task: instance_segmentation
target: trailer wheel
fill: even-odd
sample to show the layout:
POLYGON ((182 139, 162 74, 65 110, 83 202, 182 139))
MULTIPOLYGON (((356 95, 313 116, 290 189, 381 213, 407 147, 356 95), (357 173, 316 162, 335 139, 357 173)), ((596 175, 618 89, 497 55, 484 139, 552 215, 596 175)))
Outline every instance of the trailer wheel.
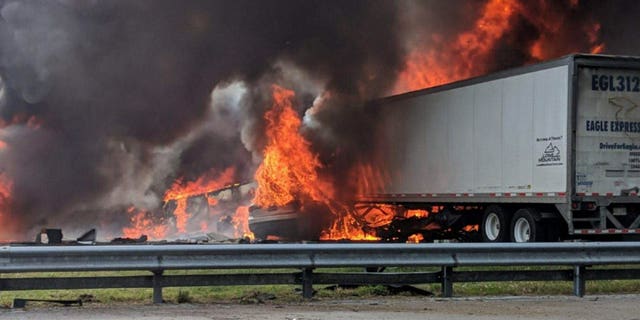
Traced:
POLYGON ((528 242, 545 241, 540 223, 535 218, 536 213, 533 209, 526 208, 516 211, 511 224, 511 242, 528 242))
POLYGON ((510 223, 509 218, 509 214, 506 212, 499 206, 492 205, 486 208, 482 220, 481 231, 483 242, 504 242, 509 240, 508 232, 510 223))

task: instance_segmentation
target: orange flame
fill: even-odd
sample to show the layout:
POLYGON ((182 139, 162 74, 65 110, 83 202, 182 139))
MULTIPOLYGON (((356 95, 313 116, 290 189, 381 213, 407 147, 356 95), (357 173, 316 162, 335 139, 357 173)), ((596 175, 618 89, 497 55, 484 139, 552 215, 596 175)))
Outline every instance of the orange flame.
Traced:
MULTIPOLYGON (((219 174, 212 170, 203 176, 194 181, 184 182, 183 178, 178 178, 165 193, 164 197, 164 201, 176 200, 176 209, 173 211, 176 218, 176 227, 179 232, 187 232, 187 224, 191 215, 187 210, 187 201, 189 197, 202 194, 220 188, 233 182, 233 178, 235 174, 235 168, 229 167, 219 174)), ((212 203, 209 197, 207 202, 212 203)))
POLYGON ((176 227, 179 232, 186 232, 186 226, 190 216, 191 216, 187 211, 187 199, 189 198, 183 197, 185 198, 180 198, 176 200, 176 207, 174 213, 176 220, 176 227))
POLYGON ((424 240, 424 236, 422 234, 418 233, 416 234, 410 235, 407 239, 407 243, 419 243, 424 240))
POLYGON ((295 200, 303 200, 307 199, 325 202, 332 193, 330 185, 320 179, 317 172, 322 166, 317 156, 311 150, 311 145, 300 133, 301 121, 299 116, 293 108, 292 101, 295 95, 292 91, 273 84, 273 103, 270 110, 265 113, 264 117, 267 122, 266 133, 268 142, 264 152, 264 158, 256 172, 255 176, 258 186, 254 200, 255 204, 264 207, 285 205, 295 200))
POLYGON ((418 218, 423 218, 428 216, 429 214, 430 213, 426 210, 416 209, 410 209, 406 211, 405 216, 407 218, 415 217, 418 218))
MULTIPOLYGON (((540 31, 539 37, 534 41, 529 49, 529 54, 532 62, 548 59, 572 52, 587 50, 592 53, 601 53, 604 49, 604 44, 599 41, 600 24, 593 21, 585 21, 584 31, 587 35, 588 48, 583 48, 584 44, 575 44, 569 39, 559 44, 558 34, 562 31, 564 18, 557 12, 548 8, 548 4, 541 0, 539 4, 545 14, 538 15, 527 12, 523 0, 489 0, 482 8, 478 17, 471 29, 458 35, 451 43, 439 34, 432 34, 430 48, 422 47, 411 49, 406 61, 404 70, 399 76, 393 92, 400 93, 439 85, 483 74, 488 72, 488 63, 495 59, 492 53, 498 42, 504 35, 512 29, 513 18, 519 15, 524 17, 540 31)), ((571 6, 577 6, 578 0, 571 0, 571 6)))
POLYGON ((240 237, 244 238, 248 238, 251 240, 255 239, 254 234, 250 230, 248 225, 249 211, 249 206, 239 206, 236 210, 234 217, 232 219, 233 224, 235 228, 235 232, 234 236, 240 238, 240 237))
POLYGON ((467 232, 478 231, 479 231, 479 225, 477 224, 473 225, 468 225, 463 228, 463 231, 467 232))
MULTIPOLYGON (((155 240, 177 233, 196 232, 208 232, 212 221, 218 221, 219 217, 228 207, 228 202, 222 209, 214 209, 220 202, 214 195, 207 193, 230 185, 234 178, 235 170, 232 166, 220 172, 213 170, 193 181, 186 181, 182 178, 176 180, 164 195, 165 206, 170 201, 175 201, 176 206, 173 212, 175 223, 168 219, 157 219, 149 212, 132 208, 128 210, 131 222, 130 226, 123 228, 122 233, 124 237, 136 237, 144 234, 155 240), (189 212, 188 200, 193 197, 205 197, 200 200, 206 200, 205 207, 206 212, 194 217, 195 212, 189 212)), ((248 229, 247 224, 248 214, 234 217, 234 226, 248 229)), ((201 204, 197 210, 204 210, 201 204)))
POLYGON ((586 30, 587 34, 589 38, 589 42, 591 43, 590 53, 594 54, 598 54, 603 52, 605 48, 605 44, 599 41, 599 35, 601 27, 601 23, 594 23, 591 27, 587 27, 586 30))
MULTIPOLYGON (((564 17, 559 13, 552 10, 548 10, 544 16, 533 15, 526 12, 520 12, 524 15, 541 30, 540 37, 531 45, 529 53, 534 60, 530 62, 545 60, 573 52, 579 52, 586 51, 593 54, 602 53, 606 46, 599 40, 601 24, 588 19, 581 28, 586 36, 586 43, 581 45, 572 42, 571 39, 564 39, 560 38, 563 28, 565 28, 564 17)), ((579 5, 576 1, 575 6, 579 5)))
POLYGON ((129 238, 137 238, 143 235, 147 235, 150 240, 157 240, 162 239, 167 235, 168 227, 161 221, 154 221, 151 217, 150 213, 142 210, 138 210, 134 207, 130 207, 127 211, 130 217, 131 226, 123 228, 122 231, 123 236, 129 238))
POLYGON ((232 183, 235 173, 234 167, 230 167, 218 174, 214 169, 194 181, 189 181, 185 182, 183 178, 178 178, 165 193, 164 198, 165 201, 186 198, 196 195, 200 195, 213 190, 222 188, 224 186, 232 183))
POLYGON ((0 173, 0 201, 5 202, 4 200, 6 200, 10 199, 12 186, 12 183, 4 174, 0 173))
POLYGON ((299 116, 293 108, 292 101, 295 95, 292 91, 273 84, 272 89, 273 104, 270 109, 265 113, 267 144, 264 151, 264 158, 256 172, 255 179, 258 184, 254 203, 262 207, 277 206, 283 206, 295 200, 299 201, 303 206, 305 201, 323 202, 335 217, 332 228, 323 232, 322 239, 349 239, 370 240, 378 238, 363 231, 360 223, 355 219, 354 212, 344 205, 339 203, 333 198, 334 192, 331 183, 321 178, 317 171, 323 167, 316 154, 312 152, 310 143, 300 134, 301 121, 299 116))
MULTIPOLYGON (((13 190, 13 182, 4 172, 0 170, 0 240, 6 241, 10 240, 9 235, 11 232, 12 227, 10 224, 9 213, 10 213, 13 190)), ((0 139, 0 151, 3 152, 8 148, 8 144, 4 141, 0 139)), ((2 129, 8 125, 0 118, 0 134, 2 133, 2 129)))
POLYGON ((409 54, 404 71, 400 74, 394 92, 399 93, 438 85, 470 77, 474 75, 481 74, 486 71, 483 62, 488 60, 488 54, 498 39, 508 30, 510 17, 518 10, 519 4, 514 0, 490 0, 484 7, 480 16, 476 21, 472 30, 460 34, 450 47, 449 47, 439 35, 433 35, 434 47, 428 51, 422 48, 414 50, 409 54), (456 63, 452 63, 454 58, 456 63))
POLYGON ((354 181, 356 188, 356 193, 359 197, 382 192, 384 186, 390 179, 387 174, 383 173, 379 168, 367 163, 360 163, 352 169, 350 174, 351 178, 351 181, 354 181))
POLYGON ((10 225, 8 217, 11 203, 11 198, 13 186, 13 182, 4 174, 0 172, 0 239, 5 240, 11 240, 5 237, 10 233, 10 225))
POLYGON ((41 120, 35 116, 29 116, 25 114, 20 113, 13 116, 9 121, 0 118, 0 128, 5 128, 9 126, 16 125, 25 125, 32 129, 39 129, 42 124, 41 120))
POLYGON ((381 239, 374 234, 368 233, 363 230, 363 226, 361 222, 357 221, 356 216, 350 211, 344 211, 339 215, 337 216, 329 230, 324 230, 320 238, 322 240, 341 240, 345 239, 354 240, 363 240, 368 241, 379 240, 381 239))
POLYGON ((355 213, 354 214, 369 227, 377 227, 387 225, 390 223, 397 214, 398 210, 397 206, 385 204, 380 204, 373 206, 364 204, 366 205, 356 205, 354 209, 355 213))
POLYGON ((217 205, 218 204, 218 200, 215 198, 208 196, 207 199, 208 205, 212 207, 217 205))

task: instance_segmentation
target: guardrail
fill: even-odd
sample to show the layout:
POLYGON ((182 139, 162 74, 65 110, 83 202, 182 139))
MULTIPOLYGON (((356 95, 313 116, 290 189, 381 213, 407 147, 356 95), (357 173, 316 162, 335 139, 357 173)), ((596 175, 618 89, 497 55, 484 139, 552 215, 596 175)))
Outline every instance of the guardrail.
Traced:
POLYGON ((0 278, 0 291, 43 289, 138 288, 153 288, 153 303, 162 303, 162 287, 234 285, 289 284, 302 285, 302 295, 309 299, 313 293, 313 284, 402 284, 441 283, 444 297, 453 296, 453 282, 514 281, 573 281, 574 294, 579 297, 585 295, 585 280, 628 279, 640 279, 640 269, 595 269, 590 267, 601 265, 629 265, 640 264, 640 242, 592 242, 588 243, 538 243, 524 244, 506 243, 492 244, 480 243, 460 244, 456 243, 434 244, 264 244, 222 245, 140 245, 78 246, 0 246, 0 273, 106 271, 144 270, 152 272, 150 276, 82 277, 34 278, 0 278), (314 272, 318 268, 338 268, 342 267, 440 267, 439 271, 410 273, 344 273, 314 272), (248 273, 193 275, 164 275, 165 270, 214 269, 266 269, 270 268, 295 268, 301 272, 281 273, 248 273), (454 271, 454 268, 463 266, 565 266, 555 270, 473 271, 454 271))

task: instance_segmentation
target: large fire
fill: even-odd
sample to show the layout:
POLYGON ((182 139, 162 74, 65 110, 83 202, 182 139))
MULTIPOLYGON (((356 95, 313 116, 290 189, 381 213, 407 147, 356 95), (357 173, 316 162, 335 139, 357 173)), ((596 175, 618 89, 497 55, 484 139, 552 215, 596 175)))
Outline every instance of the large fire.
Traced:
POLYGON ((171 200, 175 200, 177 205, 174 213, 176 220, 176 227, 178 232, 187 232, 187 223, 189 222, 190 214, 187 210, 187 202, 190 197, 211 191, 233 183, 233 179, 235 172, 234 167, 229 167, 221 173, 210 172, 194 181, 189 181, 185 182, 183 178, 177 179, 169 189, 165 192, 164 199, 165 203, 171 200))
MULTIPOLYGON (((586 21, 583 30, 588 37, 588 48, 584 48, 579 44, 574 44, 569 41, 559 41, 558 36, 563 26, 563 14, 549 9, 540 14, 534 14, 527 11, 524 0, 489 0, 483 7, 477 19, 470 30, 460 33, 453 40, 445 39, 442 35, 435 33, 431 35, 431 43, 426 47, 419 46, 411 49, 406 61, 404 70, 400 74, 393 91, 399 93, 431 87, 487 73, 489 63, 495 59, 493 51, 497 43, 502 37, 513 29, 512 21, 515 16, 522 16, 535 25, 541 33, 528 49, 531 63, 556 57, 573 52, 587 50, 592 53, 601 53, 604 49, 604 45, 599 39, 600 24, 595 21, 586 21)), ((543 8, 548 6, 542 0, 539 5, 543 8)))
MULTIPOLYGON (((0 168, 0 241, 13 241, 14 227, 18 224, 8 217, 12 206, 14 183, 11 177, 5 172, 3 168, 0 168)), ((22 114, 18 114, 8 121, 0 119, 0 136, 2 136, 4 130, 12 126, 23 126, 32 130, 36 130, 40 128, 41 124, 40 120, 34 116, 29 117, 22 114)), ((6 152, 10 151, 10 145, 5 141, 0 138, 0 152, 6 152)))
POLYGON ((300 134, 301 122, 300 117, 293 108, 293 99, 296 95, 293 91, 274 85, 272 89, 273 104, 265 114, 266 126, 267 145, 264 150, 264 158, 257 171, 255 176, 258 186, 254 203, 262 207, 279 206, 285 205, 293 201, 299 201, 304 208, 306 202, 318 202, 323 204, 334 217, 334 222, 331 227, 323 232, 322 239, 346 239, 369 240, 377 239, 375 235, 369 234, 363 230, 361 224, 355 219, 353 210, 347 206, 336 201, 331 182, 320 176, 317 171, 322 167, 317 156, 312 150, 310 143, 300 134))
MULTIPOLYGON (((396 216, 405 219, 425 219, 440 209, 436 207, 429 210, 409 210, 392 206, 355 206, 337 201, 332 180, 320 173, 324 168, 310 142, 301 134, 302 122, 294 107, 295 92, 273 84, 272 89, 272 104, 264 116, 266 124, 266 145, 263 151, 263 159, 255 174, 255 180, 258 186, 252 203, 263 208, 285 206, 296 202, 303 211, 307 204, 321 203, 333 218, 333 223, 321 234, 321 239, 330 240, 342 239, 361 240, 379 240, 372 228, 389 225, 396 216)), ((535 39, 526 43, 527 63, 545 60, 576 51, 603 52, 604 44, 599 40, 600 24, 596 21, 584 21, 583 31, 586 43, 567 41, 559 44, 556 35, 562 31, 563 23, 561 13, 550 10, 544 0, 536 2, 543 14, 530 12, 524 0, 488 0, 482 6, 470 28, 449 39, 436 32, 430 35, 430 40, 409 49, 404 68, 397 79, 393 92, 398 93, 430 87, 480 75, 489 72, 495 59, 495 51, 500 42, 515 28, 515 20, 522 18, 534 25, 539 32, 535 39)), ((197 229, 204 231, 208 230, 215 214, 195 222, 188 208, 188 199, 233 182, 235 172, 230 168, 222 172, 212 172, 190 183, 179 178, 164 195, 164 202, 176 201, 174 230, 181 233, 197 229)), ((389 177, 370 163, 359 163, 353 167, 350 176, 355 186, 354 195, 365 195, 380 192, 389 177)), ((123 231, 125 235, 134 235, 144 232, 156 238, 167 234, 168 228, 159 228, 144 211, 130 210, 132 225, 123 231)), ((241 205, 236 208, 231 223, 234 227, 234 237, 251 236, 248 224, 249 206, 241 205)), ((425 240, 421 233, 411 235, 409 241, 416 242, 425 240)), ((215 209, 218 204, 218 199, 207 197, 208 206, 215 209)), ((477 225, 467 225, 464 230, 470 232, 479 230, 477 225)), ((576 8, 579 0, 570 0, 569 5, 576 8)), ((0 187, 0 201, 4 191, 0 187)))
POLYGON ((234 236, 238 238, 245 238, 254 239, 254 234, 250 231, 248 223, 249 215, 249 206, 239 206, 236 210, 233 218, 232 219, 233 224, 235 228, 234 232, 234 236))
POLYGON ((255 175, 258 186, 254 203, 262 207, 277 206, 282 206, 296 200, 303 201, 308 200, 325 202, 329 200, 333 193, 331 185, 320 178, 317 171, 322 166, 317 156, 311 150, 311 145, 300 133, 301 122, 300 117, 293 108, 292 101, 295 95, 293 91, 274 85, 272 90, 273 104, 264 117, 267 122, 266 130, 267 142, 264 152, 264 158, 255 175))
POLYGON ((132 207, 128 209, 130 224, 122 229, 122 236, 129 238, 137 238, 142 235, 146 235, 150 240, 159 240, 167 237, 186 236, 190 233, 217 231, 230 237, 253 237, 248 227, 248 206, 241 205, 243 199, 225 199, 232 204, 223 203, 216 196, 218 192, 240 187, 239 183, 231 185, 235 178, 235 170, 232 166, 220 172, 212 170, 193 181, 188 181, 183 178, 178 178, 164 194, 164 201, 163 212, 169 212, 173 219, 162 216, 155 215, 148 211, 132 207), (222 230, 218 230, 218 223, 225 224, 222 230), (194 199, 199 201, 194 205, 194 199), (169 205, 175 203, 175 208, 169 205))
POLYGON ((164 239, 167 235, 168 229, 168 225, 161 220, 154 220, 150 213, 143 210, 139 210, 134 207, 130 207, 127 211, 130 216, 131 226, 123 228, 122 233, 124 237, 131 238, 136 238, 142 235, 147 235, 151 239, 155 240, 160 239, 164 239))
MULTIPOLYGON (((374 161, 355 164, 348 176, 355 186, 353 195, 337 197, 333 182, 308 139, 301 134, 303 121, 294 107, 295 95, 294 91, 276 85, 272 86, 272 104, 264 115, 267 143, 263 151, 263 159, 255 174, 257 186, 253 204, 264 208, 284 206, 295 202, 303 211, 308 204, 321 203, 334 220, 321 235, 321 239, 379 240, 374 229, 391 224, 395 218, 410 219, 425 219, 440 209, 421 210, 401 208, 389 205, 354 205, 338 199, 348 199, 382 192, 389 179, 388 173, 379 170, 374 161)), ((601 53, 606 48, 600 39, 601 23, 586 18, 579 29, 584 39, 575 42, 566 35, 563 15, 568 13, 553 9, 550 0, 530 0, 538 10, 530 13, 531 6, 524 0, 486 0, 478 4, 479 9, 469 28, 447 38, 445 32, 433 31, 423 42, 413 41, 407 51, 403 67, 392 89, 392 93, 399 93, 431 87, 484 74, 490 71, 496 61, 496 48, 517 28, 516 21, 525 21, 533 26, 537 34, 523 45, 525 63, 531 63, 578 51, 601 53)), ((170 210, 171 214, 164 215, 131 206, 126 212, 130 223, 121 230, 124 237, 133 238, 146 235, 153 240, 196 232, 210 232, 222 221, 232 227, 230 235, 236 237, 253 237, 249 228, 249 201, 240 202, 231 208, 209 193, 237 182, 235 167, 230 167, 224 170, 213 170, 192 181, 182 178, 177 179, 163 195, 163 209, 170 210), (205 214, 193 208, 194 197, 202 200, 198 207, 206 206, 205 214)), ((0 169, 0 239, 8 234, 11 228, 9 213, 12 203, 13 179, 0 169)), ((43 124, 34 116, 19 114, 7 121, 0 119, 0 130, 12 125, 23 125, 32 129, 39 129, 43 124)), ((577 9, 580 0, 563 0, 567 8, 577 9)), ((410 235, 410 241, 417 242, 425 240, 421 232, 410 235)), ((479 225, 466 225, 464 231, 478 231, 479 225)), ((9 147, 0 139, 0 153, 9 147)), ((21 186, 20 180, 15 177, 16 186, 21 186)), ((324 98, 330 97, 329 93, 323 92, 324 98)), ((372 79, 378 75, 370 74, 372 79)), ((390 92, 379 92, 384 95, 390 92)))

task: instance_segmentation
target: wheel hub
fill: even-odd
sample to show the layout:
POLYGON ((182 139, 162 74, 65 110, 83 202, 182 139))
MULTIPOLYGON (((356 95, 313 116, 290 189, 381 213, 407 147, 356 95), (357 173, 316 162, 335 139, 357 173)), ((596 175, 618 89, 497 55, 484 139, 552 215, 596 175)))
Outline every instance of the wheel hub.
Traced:
POLYGON ((489 213, 485 221, 485 229, 484 227, 486 238, 494 242, 499 236, 501 231, 501 227, 500 220, 497 214, 495 213, 489 213))
POLYGON ((515 222, 514 227, 513 234, 515 242, 529 242, 531 235, 531 227, 528 220, 524 218, 520 218, 515 222))

